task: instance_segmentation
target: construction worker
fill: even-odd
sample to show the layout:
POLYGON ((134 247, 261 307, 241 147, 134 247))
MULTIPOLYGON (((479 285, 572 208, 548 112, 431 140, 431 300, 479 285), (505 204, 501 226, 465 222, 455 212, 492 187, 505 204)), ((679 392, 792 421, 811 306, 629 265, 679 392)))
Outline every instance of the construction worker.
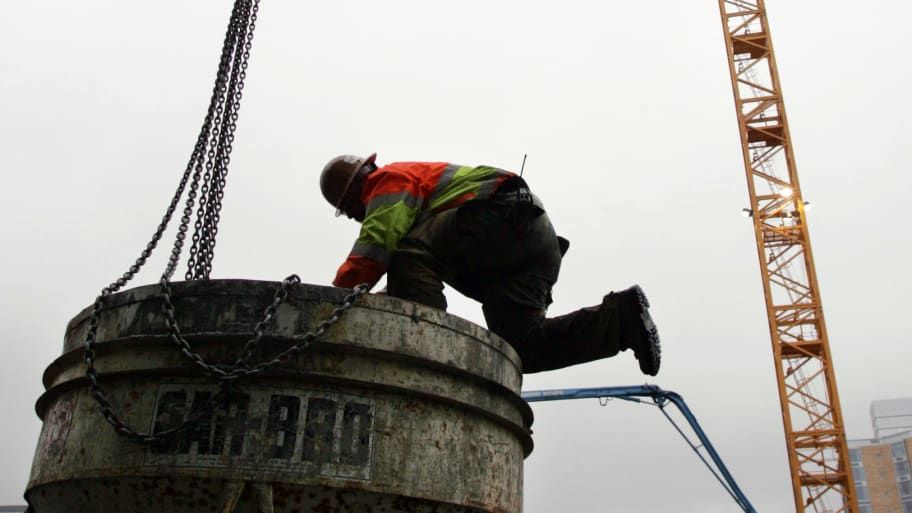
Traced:
POLYGON ((446 310, 443 283, 480 302, 489 329, 510 343, 520 356, 525 374, 550 370, 612 356, 631 348, 643 373, 656 376, 660 363, 659 337, 648 311, 649 304, 640 286, 605 295, 601 304, 553 318, 544 317, 568 242, 557 236, 542 205, 521 177, 511 172, 487 166, 469 167, 447 163, 399 162, 377 167, 375 153, 367 157, 344 155, 328 161, 320 177, 321 192, 336 211, 363 224, 350 255, 340 267, 332 284, 350 289, 363 282, 372 287, 386 273, 388 295, 446 310))

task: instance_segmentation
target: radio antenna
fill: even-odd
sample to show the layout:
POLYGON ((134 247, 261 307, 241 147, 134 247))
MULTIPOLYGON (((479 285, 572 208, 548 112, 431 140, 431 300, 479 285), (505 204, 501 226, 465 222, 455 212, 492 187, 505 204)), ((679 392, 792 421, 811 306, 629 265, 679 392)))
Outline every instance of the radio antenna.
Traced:
POLYGON ((521 178, 524 170, 524 167, 526 162, 527 154, 524 154, 524 156, 522 164, 520 174, 520 176, 521 178))

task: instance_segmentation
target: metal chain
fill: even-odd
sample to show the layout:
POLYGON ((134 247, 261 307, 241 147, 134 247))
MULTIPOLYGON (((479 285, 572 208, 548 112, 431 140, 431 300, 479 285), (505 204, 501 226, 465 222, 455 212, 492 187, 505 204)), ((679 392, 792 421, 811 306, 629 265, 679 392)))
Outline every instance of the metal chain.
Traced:
POLYGON ((211 272, 216 238, 227 176, 259 6, 259 0, 235 0, 222 48, 222 52, 209 106, 195 145, 176 192, 151 240, 134 264, 119 278, 101 291, 94 303, 84 344, 84 359, 92 397, 97 401, 103 417, 120 434, 136 442, 156 443, 191 428, 220 407, 227 408, 232 385, 239 379, 259 374, 285 361, 305 349, 341 318, 368 289, 366 284, 358 285, 329 316, 306 334, 293 337, 296 343, 268 360, 251 366, 250 361, 282 303, 286 301, 293 285, 300 283, 300 278, 295 275, 287 277, 276 292, 272 302, 265 310, 263 319, 254 326, 253 337, 246 342, 239 358, 231 365, 217 365, 208 363, 194 351, 181 332, 177 322, 169 282, 178 265, 195 207, 196 213, 188 260, 187 280, 208 279, 211 272), (169 259, 160 281, 163 302, 162 307, 170 337, 184 356, 219 383, 219 392, 212 395, 202 408, 193 412, 179 426, 155 433, 145 433, 134 430, 120 419, 99 383, 96 362, 97 333, 101 313, 108 298, 127 284, 146 262, 162 237, 186 190, 187 196, 169 259))
POLYGON ((223 46, 216 83, 213 89, 213 102, 210 106, 210 111, 213 117, 211 128, 206 132, 209 142, 205 160, 205 172, 200 197, 200 201, 195 222, 187 274, 185 278, 189 280, 195 277, 190 271, 195 268, 198 254, 207 204, 208 195, 215 158, 216 147, 222 124, 222 117, 226 95, 234 45, 237 38, 236 32, 237 20, 242 11, 242 2, 236 2, 234 6, 223 46))
POLYGON ((276 291, 272 304, 264 311, 264 319, 254 326, 254 336, 245 345, 239 358, 230 366, 220 366, 207 363, 199 354, 194 352, 181 332, 174 316, 174 309, 171 299, 170 290, 163 286, 163 310, 172 340, 184 356, 212 377, 220 381, 231 381, 261 373, 307 348, 313 340, 322 336, 328 328, 340 320, 343 314, 353 306, 359 297, 367 293, 369 287, 365 284, 358 285, 343 300, 342 305, 334 309, 327 319, 320 322, 317 327, 303 335, 294 337, 298 342, 281 352, 270 360, 251 367, 249 361, 262 338, 268 325, 274 319, 278 308, 287 298, 290 287, 300 282, 298 275, 291 275, 283 281, 281 287, 276 291))
MULTIPOLYGON (((223 44, 217 75, 204 124, 199 134, 192 158, 187 170, 188 175, 193 168, 193 180, 188 195, 178 231, 163 278, 170 279, 177 267, 187 234, 190 220, 193 215, 193 209, 199 186, 200 177, 203 176, 204 186, 200 196, 201 202, 206 196, 206 187, 210 179, 203 175, 204 164, 208 175, 211 175, 212 162, 214 158, 214 151, 211 144, 207 144, 210 139, 211 133, 220 129, 222 106, 224 99, 225 84, 228 79, 232 54, 231 49, 235 38, 234 34, 235 20, 241 11, 241 4, 248 0, 236 0, 223 44)), ((191 247, 189 260, 191 267, 196 258, 196 248, 191 247)), ((188 272, 187 280, 192 279, 188 272)))
MULTIPOLYGON (((241 356, 236 360, 233 366, 237 368, 247 367, 249 361, 263 336, 266 329, 277 313, 279 307, 287 298, 290 285, 300 283, 300 278, 296 275, 291 275, 283 281, 283 285, 276 293, 272 303, 265 311, 263 319, 254 326, 254 337, 244 345, 241 356)), ((343 302, 347 302, 349 298, 347 296, 343 302)))
POLYGON ((84 359, 87 369, 86 374, 90 382, 90 393, 99 405, 99 410, 106 421, 113 426, 117 433, 135 442, 146 444, 159 442, 186 430, 197 424, 206 416, 212 413, 216 404, 221 401, 227 401, 227 389, 223 388, 216 394, 212 395, 202 408, 192 414, 179 426, 153 434, 136 431, 122 421, 114 411, 111 403, 98 382, 98 377, 95 362, 96 357, 95 348, 99 315, 95 314, 103 307, 103 296, 99 296, 95 304, 88 331, 84 359))
MULTIPOLYGON (((227 173, 226 159, 233 148, 227 143, 229 138, 233 141, 233 134, 236 124, 232 123, 232 114, 235 110, 235 92, 237 85, 240 62, 243 55, 240 49, 246 39, 245 34, 247 27, 246 22, 242 27, 239 23, 236 28, 239 32, 234 42, 235 46, 233 64, 231 74, 226 92, 225 110, 223 114, 221 130, 215 147, 214 166, 206 203, 207 209, 203 219, 201 241, 201 256, 194 271, 194 278, 199 279, 209 279, 212 267, 211 263, 214 256, 214 250, 218 213, 222 206, 217 200, 226 182, 221 178, 227 173)), ((245 9, 244 14, 245 18, 249 15, 245 9)))
MULTIPOLYGON (((197 353, 193 351, 191 346, 182 333, 176 319, 171 290, 168 282, 163 279, 160 283, 162 294, 162 309, 171 339, 175 344, 180 352, 192 362, 199 367, 208 375, 218 380, 235 379, 230 377, 230 372, 221 366, 209 364, 197 353)), ((262 337, 267 325, 273 320, 279 306, 287 298, 292 285, 300 283, 300 278, 296 275, 291 275, 283 280, 273 299, 272 303, 265 310, 264 319, 256 324, 254 328, 254 337, 245 344, 241 357, 230 369, 236 367, 249 357, 248 351, 252 352, 252 346, 256 345, 262 337)))
POLYGON ((215 124, 211 133, 209 151, 194 231, 190 258, 185 279, 208 279, 211 273, 221 208, 239 111, 259 5, 259 0, 236 3, 236 15, 232 16, 230 29, 231 65, 226 67, 231 71, 220 76, 222 80, 215 124))
POLYGON ((221 164, 218 175, 217 187, 213 188, 214 193, 212 214, 211 219, 209 245, 205 267, 205 277, 208 278, 212 269, 212 263, 220 219, 220 214, 226 181, 233 147, 234 137, 245 81, 253 35, 257 19, 258 5, 255 1, 252 7, 245 37, 242 42, 239 38, 239 44, 243 42, 243 52, 240 51, 240 45, 236 55, 240 55, 234 70, 238 76, 232 79, 233 87, 229 87, 229 94, 234 94, 234 101, 229 104, 228 123, 228 129, 225 133, 225 150, 222 158, 219 162, 221 164))
POLYGON ((203 220, 205 211, 215 152, 215 148, 221 124, 223 105, 225 99, 226 83, 230 68, 231 49, 236 38, 235 33, 236 19, 240 12, 240 2, 235 2, 224 42, 209 112, 210 127, 201 137, 203 147, 208 149, 208 153, 204 152, 205 170, 196 219, 188 263, 188 269, 185 279, 190 280, 194 278, 191 272, 195 265, 198 253, 203 220), (206 143, 207 138, 209 142, 208 147, 206 143))
MULTIPOLYGON (((309 347, 312 341, 322 337, 326 330, 339 321, 346 312, 351 309, 359 297, 367 293, 369 286, 365 283, 356 286, 351 293, 344 298, 342 305, 334 309, 330 316, 319 323, 316 328, 303 335, 293 337, 298 342, 278 354, 270 360, 256 365, 251 368, 246 368, 246 361, 242 362, 245 366, 237 366, 230 372, 239 378, 257 375, 285 361, 309 347)), ((251 341, 250 354, 263 334, 261 334, 251 341)))
MULTIPOLYGON (((104 288, 95 300, 84 345, 87 369, 86 374, 91 383, 92 395, 98 400, 103 415, 121 433, 127 428, 113 416, 111 406, 98 385, 97 373, 94 367, 95 355, 95 341, 100 312, 107 297, 121 289, 132 280, 147 261, 158 244, 173 216, 190 181, 190 188, 183 213, 169 261, 162 278, 166 280, 171 276, 178 263, 190 218, 192 214, 205 152, 207 138, 213 124, 215 110, 219 102, 219 92, 227 74, 228 56, 226 51, 229 47, 232 31, 230 25, 226 36, 218 75, 207 114, 188 163, 166 211, 150 241, 137 259, 123 275, 104 288)), ((243 1, 238 1, 235 6, 235 12, 243 1)))
POLYGON ((118 433, 133 441, 143 443, 155 443, 183 431, 196 424, 211 412, 216 402, 227 397, 224 389, 212 396, 208 402, 178 427, 153 434, 138 432, 131 428, 118 417, 114 411, 111 403, 98 382, 98 375, 95 366, 96 354, 95 349, 100 312, 107 296, 103 294, 96 298, 86 337, 86 344, 84 356, 86 367, 86 374, 90 382, 90 393, 99 405, 100 412, 108 423, 112 425, 118 433))
POLYGON ((254 326, 254 336, 244 346, 241 357, 231 366, 221 366, 208 363, 194 351, 182 333, 176 320, 171 290, 166 280, 162 279, 162 308, 172 341, 176 344, 182 354, 219 383, 220 393, 213 394, 200 410, 193 412, 180 426, 156 433, 139 432, 126 424, 114 411, 110 401, 99 384, 95 365, 96 357, 95 347, 100 314, 107 296, 99 295, 95 303, 86 336, 85 360, 91 395, 99 404, 100 410, 105 420, 113 426, 118 433, 133 441, 146 444, 160 442, 190 428, 212 413, 221 404, 225 407, 230 396, 230 386, 239 379, 259 374, 283 362, 292 356, 306 349, 312 341, 322 336, 328 328, 339 321, 344 313, 351 309, 359 297, 368 292, 367 284, 358 285, 350 294, 346 295, 341 306, 335 308, 328 318, 320 322, 315 329, 294 338, 297 342, 271 359, 251 367, 248 362, 265 333, 268 326, 274 319, 281 304, 288 299, 290 288, 301 281, 297 275, 291 275, 282 282, 271 303, 265 310, 263 319, 254 326))
MULTIPOLYGON (((166 285, 178 265, 196 200, 200 200, 196 230, 211 208, 207 202, 210 197, 218 198, 213 204, 217 212, 220 208, 229 160, 225 158, 231 151, 229 145, 227 153, 215 149, 224 147, 224 141, 233 142, 239 104, 252 40, 259 0, 235 0, 224 41, 216 79, 205 118, 187 165, 168 207, 151 240, 134 263, 123 275, 102 290, 95 300, 84 345, 85 352, 86 374, 90 382, 91 394, 99 404, 102 415, 120 433, 134 440, 148 443, 182 431, 197 422, 221 400, 227 400, 229 382, 225 382, 219 394, 214 394, 202 412, 193 415, 179 427, 153 435, 136 432, 123 423, 114 413, 110 402, 99 385, 95 364, 96 356, 95 347, 100 314, 108 297, 122 288, 135 277, 159 243, 185 192, 187 197, 166 269, 160 280, 166 285), (218 188, 213 197, 209 190, 214 182, 218 188), (203 190, 198 194, 201 176, 203 180, 203 190), (214 162, 220 164, 214 171, 214 162)), ((206 279, 211 268, 213 242, 209 242, 205 259, 206 279)), ((190 268, 194 267, 196 252, 192 250, 190 268)), ((211 222, 202 222, 207 229, 211 222)))

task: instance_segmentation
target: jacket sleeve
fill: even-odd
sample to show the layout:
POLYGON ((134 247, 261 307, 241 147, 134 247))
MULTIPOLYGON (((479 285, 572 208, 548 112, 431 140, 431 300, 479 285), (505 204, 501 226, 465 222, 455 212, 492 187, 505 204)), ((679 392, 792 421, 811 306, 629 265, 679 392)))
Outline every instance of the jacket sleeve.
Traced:
POLYGON ((400 241, 411 228, 422 206, 419 184, 406 175, 401 173, 385 172, 381 169, 369 176, 362 198, 367 206, 360 233, 347 259, 340 267, 333 282, 336 287, 352 288, 358 284, 366 283, 372 288, 386 271, 390 260, 400 241))

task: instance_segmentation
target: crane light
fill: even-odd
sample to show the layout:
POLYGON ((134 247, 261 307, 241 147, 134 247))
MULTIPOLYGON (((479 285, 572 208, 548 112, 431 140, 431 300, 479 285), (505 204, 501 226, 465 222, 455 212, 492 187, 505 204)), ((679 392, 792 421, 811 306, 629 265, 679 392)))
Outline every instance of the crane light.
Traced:
POLYGON ((788 187, 783 187, 779 192, 780 196, 784 198, 788 198, 792 196, 794 192, 792 188, 788 187))

